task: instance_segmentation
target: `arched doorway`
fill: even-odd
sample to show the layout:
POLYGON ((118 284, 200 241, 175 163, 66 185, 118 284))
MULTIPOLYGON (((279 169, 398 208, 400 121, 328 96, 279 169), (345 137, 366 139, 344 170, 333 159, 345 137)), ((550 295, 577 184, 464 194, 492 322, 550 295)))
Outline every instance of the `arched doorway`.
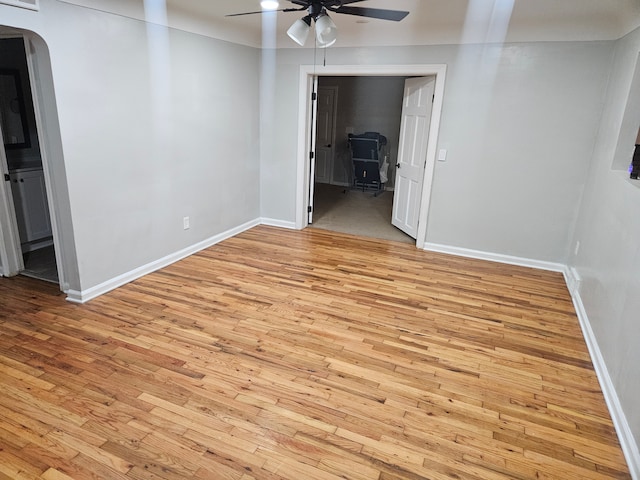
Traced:
POLYGON ((12 78, 20 78, 19 88, 31 98, 23 100, 32 110, 19 106, 15 110, 25 116, 24 134, 17 133, 4 124, 3 133, 4 138, 0 148, 0 169, 2 174, 0 220, 0 275, 10 277, 25 271, 26 254, 33 258, 33 252, 44 246, 51 247, 51 256, 45 261, 52 262, 60 289, 65 292, 79 289, 77 262, 73 237, 70 206, 50 60, 48 47, 43 39, 33 32, 7 27, 0 27, 0 40, 19 57, 23 56, 24 68, 5 68, 12 78), (20 203, 24 201, 28 202, 26 206, 20 203), (12 183, 18 187, 12 189, 12 183))

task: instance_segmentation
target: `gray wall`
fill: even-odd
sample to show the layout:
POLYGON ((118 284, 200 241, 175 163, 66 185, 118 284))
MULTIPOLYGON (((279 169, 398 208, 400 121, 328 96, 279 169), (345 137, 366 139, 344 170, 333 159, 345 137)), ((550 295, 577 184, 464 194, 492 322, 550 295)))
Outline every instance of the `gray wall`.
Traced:
MULTIPOLYGON (((636 444, 640 444, 640 410, 637 405, 640 394, 640 350, 638 341, 640 328, 640 181, 629 181, 627 171, 612 169, 621 126, 623 130, 638 131, 637 119, 631 126, 623 124, 623 117, 631 91, 630 87, 640 48, 640 30, 636 30, 616 43, 615 56, 610 67, 610 85, 604 97, 605 105, 572 246, 580 242, 578 254, 571 257, 569 262, 581 278, 579 292, 600 350, 634 436, 636 444)), ((626 167, 632 158, 627 157, 626 167)), ((634 142, 635 136, 631 135, 630 141, 634 142)), ((634 151, 631 145, 626 151, 634 151)))
POLYGON ((387 188, 393 188, 395 180, 395 166, 397 157, 404 84, 404 77, 319 77, 319 86, 334 86, 338 88, 335 157, 332 181, 339 184, 349 184, 348 170, 351 159, 347 139, 346 127, 351 127, 356 135, 370 130, 378 132, 387 138, 386 150, 389 155, 389 163, 387 188))
POLYGON ((42 0, 40 13, 0 5, 0 16, 3 24, 35 31, 47 43, 56 98, 60 135, 70 208, 70 222, 63 227, 74 237, 79 278, 69 288, 76 290, 85 290, 232 228, 259 217, 259 50, 197 35, 145 24, 140 21, 47 0, 42 0), (182 220, 185 215, 190 217, 191 229, 183 231, 182 220))
MULTIPOLYGON (((328 51, 327 62, 333 64, 448 64, 442 120, 438 148, 448 149, 448 162, 437 162, 426 241, 436 243, 552 262, 565 262, 598 126, 613 42, 565 42, 494 45, 364 48, 336 48, 328 51)), ((299 65, 313 62, 313 51, 304 49, 284 49, 278 51, 275 124, 273 149, 261 158, 262 171, 281 172, 277 177, 269 174, 261 177, 263 216, 295 222, 296 146, 299 65)))

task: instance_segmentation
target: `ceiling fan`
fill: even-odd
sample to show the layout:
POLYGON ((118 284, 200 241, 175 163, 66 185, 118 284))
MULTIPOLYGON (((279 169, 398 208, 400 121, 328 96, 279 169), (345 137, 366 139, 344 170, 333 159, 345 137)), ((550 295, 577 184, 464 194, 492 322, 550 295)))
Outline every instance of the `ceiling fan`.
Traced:
POLYGON ((225 15, 230 17, 265 13, 271 11, 290 12, 307 10, 308 14, 294 23, 286 33, 299 45, 304 46, 308 36, 312 21, 315 21, 316 36, 318 46, 322 48, 328 47, 334 44, 337 38, 337 27, 328 14, 329 12, 394 21, 400 21, 408 15, 409 11, 391 10, 374 8, 350 6, 344 5, 362 2, 367 0, 288 0, 300 8, 291 8, 275 9, 225 15))

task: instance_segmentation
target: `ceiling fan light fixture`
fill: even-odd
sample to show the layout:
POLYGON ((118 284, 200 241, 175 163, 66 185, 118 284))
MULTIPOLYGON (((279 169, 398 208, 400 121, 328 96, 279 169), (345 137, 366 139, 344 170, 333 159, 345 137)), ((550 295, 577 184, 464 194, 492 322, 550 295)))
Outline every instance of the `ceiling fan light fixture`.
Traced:
POLYGON ((287 35, 298 44, 303 47, 308 37, 312 20, 309 14, 301 19, 296 20, 287 31, 287 35))
POLYGON ((318 15, 315 20, 316 37, 318 42, 318 47, 325 48, 331 46, 337 41, 337 27, 333 21, 324 10, 323 12, 318 15))
POLYGON ((270 11, 278 9, 279 5, 279 4, 278 0, 262 0, 260 3, 262 9, 265 10, 270 11))
MULTIPOLYGON (((329 16, 327 10, 339 14, 345 14, 368 18, 373 18, 398 22, 405 18, 410 12, 406 11, 364 7, 344 6, 345 3, 350 4, 361 2, 366 0, 288 0, 297 7, 279 9, 279 0, 261 0, 262 11, 254 11, 224 15, 228 17, 237 17, 246 15, 263 14, 270 12, 290 12, 307 11, 308 15, 294 22, 287 31, 288 36, 300 46, 304 46, 308 38, 312 22, 315 22, 315 32, 316 38, 315 47, 326 48, 336 43, 337 37, 337 26, 329 16)), ((367 19, 355 20, 359 23, 367 23, 367 19)))

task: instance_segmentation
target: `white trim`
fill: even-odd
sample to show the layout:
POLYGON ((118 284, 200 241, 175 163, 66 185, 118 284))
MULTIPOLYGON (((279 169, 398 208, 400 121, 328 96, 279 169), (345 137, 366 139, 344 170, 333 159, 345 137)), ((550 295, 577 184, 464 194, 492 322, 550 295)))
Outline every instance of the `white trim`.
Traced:
POLYGON ((446 69, 446 65, 437 66, 434 73, 435 79, 434 97, 431 114, 431 121, 428 136, 427 150, 423 181, 421 202, 419 211, 418 228, 416 238, 416 247, 423 248, 426 242, 428 221, 428 215, 430 207, 432 187, 434 178, 437 151, 437 147, 441 117, 444 99, 444 89, 446 69))
POLYGON ((558 263, 543 261, 521 257, 482 251, 433 243, 425 243, 424 250, 478 259, 508 264, 564 273, 566 269, 565 265, 558 263))
POLYGON ((310 92, 312 92, 313 82, 313 75, 309 74, 307 69, 301 67, 299 81, 298 120, 297 173, 295 207, 296 229, 303 229, 308 223, 307 205, 308 201, 308 170, 307 166, 309 161, 307 157, 310 143, 309 130, 307 126, 312 124, 312 117, 310 105, 310 92))
POLYGON ((36 11, 39 11, 39 0, 34 0, 33 4, 25 2, 22 0, 0 0, 0 4, 18 7, 36 11))
POLYGON ((317 95, 319 82, 317 76, 310 76, 312 84, 312 88, 311 92, 316 95, 310 95, 311 99, 310 112, 311 116, 308 123, 311 128, 306 129, 310 135, 310 145, 309 152, 313 152, 313 155, 305 156, 305 158, 309 158, 308 168, 305 169, 307 173, 305 176, 307 188, 304 190, 308 192, 305 197, 307 207, 303 210, 307 212, 306 221, 307 224, 312 223, 313 219, 313 206, 315 183, 316 155, 317 119, 317 112, 318 106, 317 95))
POLYGON ((309 101, 312 81, 315 76, 435 76, 435 88, 424 176, 423 191, 420 208, 418 231, 416 244, 418 248, 423 248, 426 241, 428 212, 429 212, 439 132, 443 105, 446 68, 446 64, 418 64, 416 65, 301 65, 299 75, 298 145, 297 160, 296 211, 296 229, 302 229, 307 225, 305 221, 308 203, 304 193, 308 191, 308 181, 306 177, 309 162, 308 153, 310 121, 309 101))
POLYGON ((59 200, 61 192, 53 180, 54 175, 53 171, 60 167, 51 162, 49 139, 51 135, 50 129, 46 128, 41 102, 42 92, 41 79, 37 69, 36 56, 41 54, 34 46, 32 34, 26 32, 23 36, 29 76, 36 127, 38 135, 38 143, 45 184, 45 190, 51 225, 55 259, 59 286, 63 292, 70 287, 67 278, 67 269, 66 254, 60 229, 60 214, 59 200))
POLYGON ((288 229, 297 229, 295 222, 286 221, 270 218, 266 218, 262 217, 260 220, 260 224, 270 226, 283 228, 288 229))
POLYGON ((640 480, 640 453, 631 428, 626 418, 604 360, 588 318, 579 290, 580 280, 575 269, 566 267, 565 278, 569 279, 567 284, 572 283, 572 287, 569 288, 585 341, 611 417, 624 455, 633 480, 640 480))
POLYGON ((572 297, 579 292, 581 281, 581 279, 577 271, 572 267, 565 267, 565 270, 563 272, 567 286, 568 290, 572 297))
POLYGON ((167 266, 202 250, 234 236, 258 225, 262 222, 258 219, 256 219, 226 231, 183 249, 118 276, 104 282, 88 289, 80 291, 74 290, 67 291, 67 300, 74 303, 84 303, 123 285, 167 266))

